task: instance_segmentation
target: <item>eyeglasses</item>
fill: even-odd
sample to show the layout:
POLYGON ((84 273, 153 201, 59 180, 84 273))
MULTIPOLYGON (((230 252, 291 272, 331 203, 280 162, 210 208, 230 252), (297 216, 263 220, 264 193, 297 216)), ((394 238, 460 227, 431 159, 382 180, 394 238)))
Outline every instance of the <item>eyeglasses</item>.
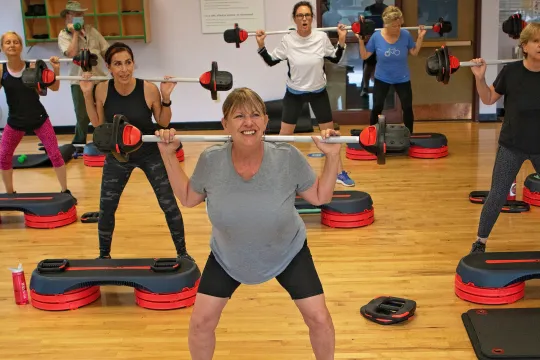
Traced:
POLYGON ((301 19, 305 17, 306 18, 311 18, 312 16, 312 14, 297 14, 294 16, 298 19, 301 19))

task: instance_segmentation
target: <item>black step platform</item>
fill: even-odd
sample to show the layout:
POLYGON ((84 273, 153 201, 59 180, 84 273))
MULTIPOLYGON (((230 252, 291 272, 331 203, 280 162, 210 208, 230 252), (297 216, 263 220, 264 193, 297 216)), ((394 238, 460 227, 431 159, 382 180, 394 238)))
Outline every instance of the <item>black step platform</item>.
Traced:
POLYGON ((369 225, 374 222, 374 215, 373 202, 371 196, 367 193, 359 191, 334 191, 333 197, 331 202, 320 206, 314 206, 297 195, 294 205, 300 214, 321 213, 321 223, 330 227, 337 228, 355 228, 369 225))
POLYGON ((465 300, 481 304, 509 304, 524 297, 525 280, 540 278, 540 252, 488 252, 484 253, 470 254, 461 259, 456 269, 455 290, 457 296, 465 300))
MULTIPOLYGON (((52 167, 52 164, 49 157, 45 151, 41 154, 28 154, 14 155, 12 159, 12 165, 14 169, 29 168, 52 167)), ((60 151, 64 160, 66 164, 72 159, 76 149, 72 144, 65 144, 59 146, 60 151)))
POLYGON ((0 211, 20 211, 24 213, 26 226, 33 228, 55 228, 73 223, 77 220, 77 213, 74 199, 70 194, 60 193, 17 193, 13 194, 0 194, 0 211))
POLYGON ((30 283, 32 303, 35 307, 45 310, 65 310, 87 305, 99 298, 99 286, 111 285, 134 287, 138 306, 152 309, 174 309, 190 306, 194 303, 201 273, 197 265, 188 259, 166 258, 159 259, 145 258, 142 259, 102 259, 86 260, 50 259, 41 261, 33 272, 30 283))
POLYGON ((533 174, 528 175, 524 183, 523 192, 523 201, 531 205, 536 206, 540 206, 540 174, 533 173, 533 174))
POLYGON ((518 359, 525 360, 540 359, 540 328, 538 325, 540 321, 540 309, 536 308, 516 308, 512 309, 471 309, 462 315, 462 320, 476 355, 478 359, 482 360, 501 359, 518 359))

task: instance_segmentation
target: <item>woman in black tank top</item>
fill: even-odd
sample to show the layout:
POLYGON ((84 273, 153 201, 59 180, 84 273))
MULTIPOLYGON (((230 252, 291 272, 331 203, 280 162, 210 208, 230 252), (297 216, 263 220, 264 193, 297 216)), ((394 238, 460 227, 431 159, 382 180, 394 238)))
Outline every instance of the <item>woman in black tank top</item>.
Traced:
MULTIPOLYGON (((170 96, 176 83, 161 83, 161 93, 155 84, 133 77, 134 65, 133 51, 124 43, 115 43, 109 47, 105 55, 105 60, 112 76, 111 80, 99 83, 94 89, 90 72, 82 75, 91 80, 79 82, 84 94, 87 112, 94 127, 113 120, 115 114, 125 115, 129 122, 146 134, 152 135, 157 127, 152 120, 153 115, 159 127, 168 127, 171 119, 170 96)), ((138 167, 144 172, 151 185, 166 219, 178 256, 194 261, 187 253, 185 241, 183 219, 168 178, 164 164, 156 143, 145 143, 138 151, 131 153, 127 162, 120 162, 112 155, 108 153, 103 169, 98 227, 100 252, 100 258, 110 258, 112 239, 115 226, 115 215, 123 190, 127 183, 133 170, 138 167)))
MULTIPOLYGON (((8 60, 6 64, 0 64, 0 88, 4 88, 9 112, 7 121, 0 144, 0 170, 2 170, 2 177, 7 193, 14 193, 12 160, 15 151, 26 132, 34 132, 43 144, 58 178, 62 192, 70 193, 67 187, 67 178, 64 160, 58 146, 56 135, 46 110, 40 101, 40 97, 36 90, 25 86, 22 81, 22 74, 25 69, 34 65, 21 59, 22 48, 22 38, 15 32, 7 32, 2 35, 0 40, 1 48, 8 60)), ((50 57, 50 62, 56 75, 60 75, 60 63, 58 57, 50 57)), ((58 91, 60 82, 56 82, 48 88, 53 91, 58 91)))

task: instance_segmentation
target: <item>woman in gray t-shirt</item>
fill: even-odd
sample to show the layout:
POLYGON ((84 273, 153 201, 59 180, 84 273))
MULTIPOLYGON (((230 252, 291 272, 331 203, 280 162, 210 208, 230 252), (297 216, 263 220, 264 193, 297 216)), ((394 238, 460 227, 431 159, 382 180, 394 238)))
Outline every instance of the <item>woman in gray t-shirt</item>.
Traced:
MULTIPOLYGON (((194 359, 211 359, 215 348, 215 332, 222 310, 240 284, 260 284, 275 277, 295 302, 309 328, 312 346, 317 359, 333 359, 335 343, 333 323, 325 302, 324 293, 307 244, 305 225, 295 207, 295 197, 299 195, 310 203, 317 206, 332 201, 341 145, 321 142, 317 137, 312 137, 315 144, 326 155, 322 174, 318 178, 299 149, 287 143, 271 143, 262 141, 268 120, 264 102, 254 91, 242 87, 231 92, 224 103, 222 125, 233 141, 209 147, 202 152, 191 178, 186 175, 179 164, 175 153, 180 144, 174 137, 175 129, 160 130, 155 133, 163 139, 159 146, 173 190, 183 206, 193 207, 206 200, 208 216, 212 224, 211 252, 203 271, 190 324, 189 341, 190 350, 194 359)), ((334 129, 321 131, 322 138, 339 135, 334 129)))

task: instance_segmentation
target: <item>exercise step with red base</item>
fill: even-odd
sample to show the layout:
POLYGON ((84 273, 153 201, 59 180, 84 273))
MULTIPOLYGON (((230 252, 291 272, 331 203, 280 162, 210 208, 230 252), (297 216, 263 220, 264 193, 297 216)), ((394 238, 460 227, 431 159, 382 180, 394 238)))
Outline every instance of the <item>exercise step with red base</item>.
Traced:
POLYGON ((104 165, 106 155, 91 155, 83 154, 83 157, 84 165, 90 167, 103 167, 104 165))
POLYGON ((302 198, 297 196, 295 200, 295 207, 300 214, 321 214, 321 224, 334 228, 356 228, 371 225, 374 221, 374 211, 372 197, 367 193, 359 191, 335 191, 332 198, 331 202, 320 206, 315 206, 309 203, 302 198))
POLYGON ((448 155, 448 143, 445 135, 437 133, 415 133, 410 136, 410 146, 408 152, 409 156, 416 158, 433 159, 444 157, 448 155))
POLYGON ((529 175, 526 179, 524 183, 523 194, 523 201, 531 205, 536 206, 540 206, 540 174, 533 173, 529 175))
POLYGON ((363 147, 359 144, 347 144, 346 151, 346 156, 348 159, 355 160, 362 160, 366 161, 375 160, 377 159, 377 156, 363 149, 363 147))
POLYGON ((188 307, 194 304, 201 274, 197 265, 188 259, 166 258, 157 259, 145 258, 143 259, 104 259, 84 260, 50 259, 41 261, 33 272, 30 283, 30 292, 33 306, 39 309, 53 311, 76 309, 94 303, 100 296, 100 286, 112 285, 133 287, 135 291, 135 301, 139 307, 158 310, 170 310, 188 307))
POLYGON ((482 253, 470 254, 461 259, 456 269, 455 284, 455 292, 458 297, 467 301, 480 304, 509 304, 524 298, 525 282, 527 280, 540 278, 540 252, 488 252, 482 253))
POLYGON ((77 221, 77 214, 75 200, 70 194, 62 193, 17 193, 13 194, 0 194, 0 211, 20 211, 24 213, 25 225, 30 228, 50 229, 68 225, 77 221))

